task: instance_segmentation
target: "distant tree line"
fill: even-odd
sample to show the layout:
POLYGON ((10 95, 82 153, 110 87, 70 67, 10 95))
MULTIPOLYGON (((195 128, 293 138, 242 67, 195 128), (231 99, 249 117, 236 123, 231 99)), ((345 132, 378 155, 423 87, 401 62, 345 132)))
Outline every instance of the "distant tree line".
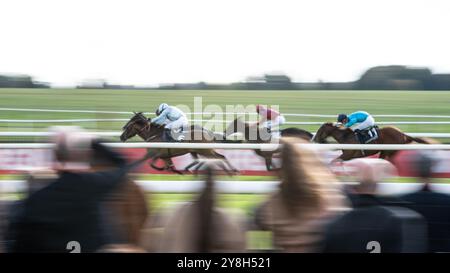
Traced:
POLYGON ((50 84, 41 82, 34 81, 32 77, 27 75, 0 75, 0 88, 50 88, 50 84))
MULTIPOLYGON (((138 87, 131 85, 122 85, 108 84, 106 80, 88 80, 75 87, 82 89, 138 89, 181 90, 450 90, 450 74, 433 74, 431 70, 427 68, 420 68, 397 65, 390 66, 379 66, 368 69, 358 80, 349 82, 293 82, 289 76, 281 74, 267 74, 260 77, 249 77, 245 81, 227 84, 213 84, 204 82, 192 83, 178 83, 162 85, 155 87, 138 87)), ((50 88, 50 84, 34 81, 32 77, 27 75, 0 75, 0 88, 50 88)))
POLYGON ((350 82, 325 82, 321 81, 315 82, 293 82, 290 77, 283 75, 265 75, 262 77, 249 77, 246 81, 242 82, 220 85, 208 84, 204 82, 196 83, 167 85, 158 87, 158 89, 189 89, 196 90, 200 89, 213 90, 450 90, 450 74, 433 74, 429 68, 419 68, 397 65, 390 66, 379 66, 368 69, 358 80, 350 82))

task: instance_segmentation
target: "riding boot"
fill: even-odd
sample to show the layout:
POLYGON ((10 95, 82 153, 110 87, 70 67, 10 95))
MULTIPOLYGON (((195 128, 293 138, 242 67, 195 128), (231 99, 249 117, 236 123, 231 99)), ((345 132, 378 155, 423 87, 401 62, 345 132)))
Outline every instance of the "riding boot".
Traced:
POLYGON ((184 134, 183 133, 183 128, 177 128, 179 129, 174 129, 173 132, 172 139, 177 142, 180 142, 184 140, 185 138, 184 134))
POLYGON ((365 144, 364 136, 363 136, 361 131, 359 130, 355 130, 355 133, 357 138, 360 143, 361 144, 365 144))
MULTIPOLYGON (((361 130, 355 130, 355 134, 360 144, 365 144, 364 136, 362 134, 361 130)), ((365 151, 363 150, 361 150, 362 155, 365 156, 366 156, 365 151)))
POLYGON ((171 133, 171 129, 166 129, 165 127, 163 134, 162 140, 165 142, 171 142, 172 140, 171 133))

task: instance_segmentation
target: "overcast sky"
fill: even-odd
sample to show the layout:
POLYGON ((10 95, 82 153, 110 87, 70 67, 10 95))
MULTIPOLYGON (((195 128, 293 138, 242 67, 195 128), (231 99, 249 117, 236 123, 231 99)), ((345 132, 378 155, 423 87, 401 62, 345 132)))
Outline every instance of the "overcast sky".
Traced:
POLYGON ((145 0, 141 1, 87 0, 0 0, 0 73, 23 73, 35 76, 37 80, 48 81, 60 85, 76 84, 84 79, 104 78, 114 83, 143 85, 160 83, 205 81, 218 83, 244 80, 248 76, 256 76, 268 72, 284 72, 299 81, 345 81, 357 79, 368 67, 379 65, 400 64, 431 67, 434 72, 450 73, 450 1, 440 0, 291 0, 145 0))

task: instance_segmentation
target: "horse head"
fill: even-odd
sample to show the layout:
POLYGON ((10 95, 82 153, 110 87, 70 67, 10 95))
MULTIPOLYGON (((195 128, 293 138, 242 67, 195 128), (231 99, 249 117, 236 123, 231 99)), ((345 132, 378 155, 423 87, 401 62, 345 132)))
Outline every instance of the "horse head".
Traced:
POLYGON ((312 142, 321 143, 327 143, 326 139, 329 137, 334 130, 338 129, 338 125, 336 123, 326 122, 328 123, 324 123, 317 131, 314 136, 312 140, 312 142))
POLYGON ((122 127, 123 132, 120 137, 120 141, 124 142, 130 138, 131 138, 143 131, 144 129, 149 128, 151 122, 144 116, 142 112, 133 112, 134 116, 122 127))

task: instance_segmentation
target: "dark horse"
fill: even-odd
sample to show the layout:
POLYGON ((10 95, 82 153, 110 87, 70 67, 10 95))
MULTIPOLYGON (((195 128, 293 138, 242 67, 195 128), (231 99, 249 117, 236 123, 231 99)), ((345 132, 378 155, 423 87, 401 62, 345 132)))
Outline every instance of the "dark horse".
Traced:
MULTIPOLYGON (((189 169, 197 165, 197 169, 205 163, 199 163, 199 155, 203 156, 210 159, 216 159, 221 160, 223 169, 230 175, 229 168, 233 173, 237 172, 226 158, 225 156, 212 149, 180 149, 161 148, 153 150, 156 151, 152 158, 151 167, 157 170, 169 170, 179 174, 182 173, 176 170, 172 161, 172 158, 190 153, 195 160, 185 168, 185 171, 189 171, 189 169), (161 159, 165 162, 165 166, 161 168, 154 165, 157 159, 161 159), (228 166, 229 170, 225 167, 228 166)), ((162 142, 162 137, 164 130, 164 125, 161 126, 154 124, 144 116, 142 112, 138 112, 127 122, 123 128, 123 132, 120 137, 120 140, 124 142, 132 137, 137 135, 147 142, 162 142)), ((215 142, 216 136, 211 132, 199 126, 192 125, 187 133, 188 142, 207 143, 215 142)))
MULTIPOLYGON (((255 124, 250 124, 243 122, 240 118, 236 118, 226 129, 224 133, 225 138, 232 134, 237 133, 243 134, 245 141, 252 143, 264 143, 270 141, 270 134, 263 128, 261 128, 255 124)), ((282 137, 294 137, 303 139, 310 142, 313 137, 313 134, 305 130, 297 128, 292 127, 279 130, 282 137)), ((272 162, 272 158, 274 154, 279 152, 279 150, 270 151, 264 150, 255 150, 256 154, 264 158, 267 170, 270 171, 274 167, 272 162)))
MULTIPOLYGON (((316 133, 312 141, 319 143, 326 143, 326 138, 331 137, 335 139, 338 143, 345 144, 359 144, 359 142, 356 138, 354 132, 349 128, 344 127, 329 122, 323 124, 316 133)), ((413 142, 424 144, 429 144, 429 142, 420 138, 414 138, 400 131, 399 129, 392 126, 388 126, 378 129, 378 138, 369 144, 409 144, 413 142)), ((343 160, 341 161, 346 161, 351 159, 373 155, 380 153, 379 157, 385 159, 393 156, 398 151, 392 150, 381 151, 379 150, 343 150, 342 155, 332 161, 343 160)))

